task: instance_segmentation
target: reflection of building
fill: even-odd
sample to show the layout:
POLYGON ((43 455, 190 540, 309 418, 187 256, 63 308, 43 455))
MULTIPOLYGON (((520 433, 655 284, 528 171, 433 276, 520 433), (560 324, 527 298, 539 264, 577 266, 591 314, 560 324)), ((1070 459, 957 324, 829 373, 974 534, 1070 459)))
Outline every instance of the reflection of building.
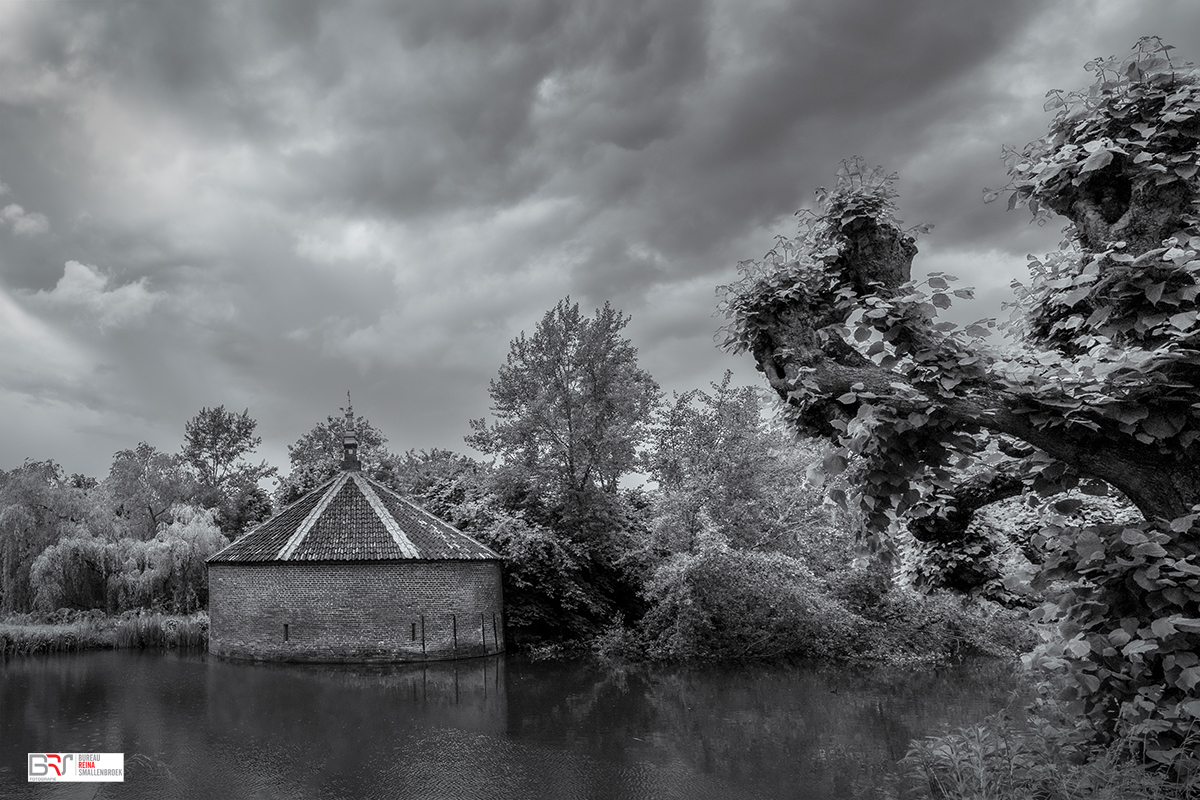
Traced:
POLYGON ((504 649, 499 555, 360 473, 352 412, 348 410, 343 471, 208 559, 211 626, 208 651, 218 655, 261 660, 332 662, 420 661, 461 658, 497 653, 504 649))
POLYGON ((315 729, 333 731, 344 729, 353 718, 353 729, 381 735, 387 727, 450 726, 466 731, 502 735, 507 731, 507 682, 504 656, 464 660, 401 664, 339 665, 216 663, 205 671, 208 695, 207 712, 218 731, 260 727, 265 735, 289 729, 297 709, 303 709, 315 729))

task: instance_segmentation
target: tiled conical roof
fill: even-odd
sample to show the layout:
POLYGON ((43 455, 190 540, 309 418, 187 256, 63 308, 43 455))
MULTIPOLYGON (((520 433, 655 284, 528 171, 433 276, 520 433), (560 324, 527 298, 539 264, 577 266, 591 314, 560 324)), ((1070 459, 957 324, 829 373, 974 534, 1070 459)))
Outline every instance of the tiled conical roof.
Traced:
POLYGON ((348 469, 303 497, 208 559, 212 562, 441 560, 478 560, 499 559, 498 554, 356 470, 348 469))

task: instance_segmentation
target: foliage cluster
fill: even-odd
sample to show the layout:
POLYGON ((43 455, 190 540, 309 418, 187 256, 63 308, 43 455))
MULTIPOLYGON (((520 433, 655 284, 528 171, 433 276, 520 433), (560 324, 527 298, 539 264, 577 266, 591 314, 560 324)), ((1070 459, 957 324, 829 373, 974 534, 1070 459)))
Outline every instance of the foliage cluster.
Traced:
POLYGON ((793 239, 781 238, 764 259, 739 263, 742 280, 725 288, 721 308, 729 318, 724 345, 735 352, 751 351, 759 356, 767 332, 779 323, 813 329, 800 334, 810 346, 854 353, 854 359, 891 372, 883 386, 846 378, 844 390, 831 398, 827 387, 816 379, 814 368, 801 365, 784 390, 789 421, 804 431, 831 438, 839 445, 810 477, 817 483, 846 473, 850 485, 833 488, 829 495, 839 506, 862 517, 871 542, 882 545, 884 534, 899 532, 901 519, 933 516, 967 456, 985 449, 990 442, 922 397, 943 398, 978 382, 989 361, 966 346, 987 332, 989 323, 985 320, 958 332, 953 325, 933 322, 939 310, 949 308, 953 297, 971 297, 970 289, 950 289, 951 276, 935 272, 921 285, 908 280, 898 281, 915 251, 911 234, 928 231, 928 225, 901 231, 895 215, 895 176, 856 160, 842 164, 834 190, 818 189, 817 209, 802 216, 800 235, 793 239), (858 255, 864 235, 885 231, 884 241, 872 243, 861 272, 848 274, 844 262, 858 255), (886 291, 881 281, 892 278, 895 291, 886 291))
POLYGON ((51 461, 27 461, 23 466, 6 473, 0 471, 0 612, 27 611, 32 608, 36 589, 30 583, 30 566, 45 548, 85 526, 91 529, 111 529, 111 516, 103 514, 88 499, 95 490, 81 488, 63 474, 61 467, 51 461))
POLYGON ((1084 753, 1074 744, 1063 739, 1061 728, 1037 718, 1029 727, 1018 727, 1005 717, 997 716, 967 727, 914 741, 902 762, 914 789, 908 797, 953 800, 1025 800, 1030 797, 1045 800, 1124 800, 1131 798, 1146 800, 1192 800, 1200 787, 1195 781, 1174 781, 1130 757, 1131 740, 1115 741, 1098 752, 1084 753))
POLYGON ((823 586, 801 560, 780 553, 735 549, 721 542, 711 542, 693 552, 680 553, 661 564, 645 588, 650 608, 639 628, 647 643, 647 656, 674 660, 760 658, 789 654, 818 659, 843 657, 859 648, 858 638, 863 632, 857 617, 822 590, 823 586))
POLYGON ((1195 748, 1200 739, 1200 660, 1200 545, 1192 533, 1198 513, 1164 526, 1147 522, 1135 525, 1049 526, 1042 531, 1049 553, 1040 581, 1069 581, 1070 589, 1038 610, 1043 619, 1057 624, 1060 636, 1029 656, 1031 666, 1065 671, 1067 684, 1061 696, 1091 739, 1104 745, 1121 738, 1130 741, 1140 756, 1183 774, 1200 774, 1200 755, 1195 748))
MULTIPOLYGON (((1002 155, 1012 180, 1000 190, 985 189, 985 201, 992 201, 1009 190, 1009 208, 1029 206, 1041 224, 1049 219, 1049 210, 1061 213, 1082 195, 1093 195, 1098 201, 1098 215, 1111 225, 1121 218, 1134 194, 1181 188, 1200 171, 1200 132, 1195 119, 1200 109, 1200 88, 1189 63, 1177 63, 1170 53, 1176 48, 1148 35, 1135 43, 1133 56, 1125 59, 1097 57, 1083 66, 1096 77, 1088 89, 1066 92, 1055 88, 1046 93, 1045 110, 1057 110, 1047 135, 1019 149, 1006 145, 1002 155), (1110 165, 1145 165, 1140 181, 1114 180, 1110 165)), ((1181 228, 1200 222, 1191 208, 1177 222, 1181 228)), ((1157 239, 1149 241, 1150 249, 1158 245, 1157 239)))
POLYGON ((257 481, 274 471, 264 464, 252 465, 243 458, 259 443, 247 412, 236 414, 221 407, 202 410, 185 425, 185 443, 179 454, 165 453, 144 442, 115 454, 108 476, 101 482, 81 475, 68 475, 53 461, 29 461, 14 470, 0 472, 0 612, 25 612, 37 607, 105 608, 111 611, 138 607, 167 609, 186 613, 205 606, 207 590, 204 557, 271 512, 270 500, 257 481))
POLYGON ((489 388, 495 422, 489 426, 484 419, 471 421, 473 432, 466 441, 481 452, 499 457, 506 465, 520 469, 537 484, 556 490, 555 502, 568 503, 571 496, 599 490, 615 493, 620 477, 634 468, 645 425, 659 397, 658 386, 648 373, 638 367, 634 345, 620 334, 630 320, 607 303, 590 318, 580 313, 579 305, 565 298, 546 314, 531 336, 523 332, 510 343, 510 353, 489 388))
POLYGON ((32 563, 30 579, 36 590, 35 606, 42 609, 70 608, 79 609, 102 608, 111 613, 144 607, 176 614, 190 614, 207 607, 208 586, 205 559, 230 543, 214 523, 214 511, 179 505, 172 512, 175 521, 164 527, 150 540, 123 538, 112 542, 82 531, 62 539, 42 552, 32 563))
POLYGON ((635 511, 638 502, 628 493, 590 495, 586 520, 573 519, 549 503, 539 486, 513 473, 453 452, 437 449, 387 457, 382 479, 396 490, 408 495, 432 512, 496 551, 503 560, 503 582, 509 639, 520 645, 577 640, 596 633, 621 608, 638 608, 637 598, 628 596, 637 582, 633 563, 626 557, 633 549, 631 542, 643 532, 635 511))

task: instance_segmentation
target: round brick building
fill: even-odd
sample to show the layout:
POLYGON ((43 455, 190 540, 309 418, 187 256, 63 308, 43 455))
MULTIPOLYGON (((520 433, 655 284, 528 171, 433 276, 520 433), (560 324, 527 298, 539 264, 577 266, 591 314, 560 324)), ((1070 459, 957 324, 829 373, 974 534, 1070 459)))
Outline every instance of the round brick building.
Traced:
POLYGON ((440 660, 496 654, 504 650, 500 559, 496 553, 358 471, 354 440, 348 439, 343 471, 208 559, 210 631, 209 652, 221 656, 259 660, 323 662, 383 662, 440 660))

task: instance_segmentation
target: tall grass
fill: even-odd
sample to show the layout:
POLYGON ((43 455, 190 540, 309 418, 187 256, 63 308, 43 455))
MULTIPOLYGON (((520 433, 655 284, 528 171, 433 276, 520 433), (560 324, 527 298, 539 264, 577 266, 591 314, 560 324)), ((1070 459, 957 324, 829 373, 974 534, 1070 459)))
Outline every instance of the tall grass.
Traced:
POLYGON ((42 621, 27 615, 0 622, 0 656, 64 652, 92 649, 134 649, 207 648, 209 621, 206 611, 186 616, 128 612, 117 617, 108 617, 91 614, 69 615, 42 621))

